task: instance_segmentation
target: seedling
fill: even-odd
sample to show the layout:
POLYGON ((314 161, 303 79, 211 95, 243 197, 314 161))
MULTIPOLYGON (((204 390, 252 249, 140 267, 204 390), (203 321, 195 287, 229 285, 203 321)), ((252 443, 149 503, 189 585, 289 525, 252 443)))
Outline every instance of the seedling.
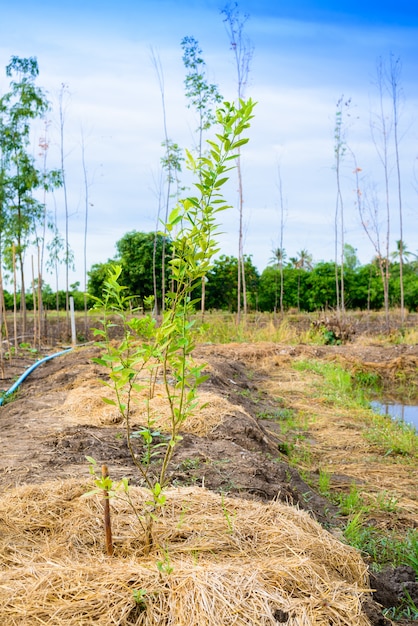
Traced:
POLYGON ((172 573, 174 569, 172 565, 171 564, 168 552, 168 550, 165 550, 164 554, 164 558, 162 560, 158 560, 156 564, 157 568, 160 573, 160 574, 164 574, 168 575, 172 573))
POLYGON ((233 519, 236 515, 237 514, 231 515, 231 514, 227 508, 225 502, 223 493, 221 497, 222 511, 228 527, 228 531, 231 535, 232 534, 234 529, 233 523, 233 519))
POLYGON ((146 605, 147 591, 144 589, 133 589, 132 591, 132 595, 135 602, 141 611, 146 609, 146 605))
MULTIPOLYGON (((228 179, 225 174, 231 169, 230 163, 237 155, 237 149, 249 141, 241 134, 248 128, 254 106, 254 102, 241 100, 238 107, 227 102, 215 113, 220 130, 216 135, 216 141, 208 141, 209 153, 196 159, 188 151, 187 164, 198 181, 195 185, 198 195, 181 200, 170 214, 161 234, 171 236, 173 253, 170 263, 171 268, 172 290, 166 294, 164 310, 160 324, 156 324, 151 312, 144 315, 132 308, 132 299, 120 283, 121 266, 112 267, 106 280, 102 298, 97 300, 96 307, 103 311, 102 328, 93 331, 100 339, 98 344, 102 349, 102 356, 94 361, 110 370, 110 383, 103 382, 114 390, 115 399, 103 399, 108 403, 117 406, 126 428, 126 440, 132 458, 150 495, 138 517, 141 521, 145 533, 144 552, 148 553, 153 545, 153 521, 165 502, 164 491, 168 483, 167 471, 175 447, 181 440, 180 430, 184 422, 197 408, 197 389, 206 378, 203 373, 204 365, 193 362, 194 334, 192 316, 196 302, 192 298, 192 294, 212 266, 212 259, 219 249, 214 238, 218 231, 217 214, 230 207, 225 203, 220 190, 228 179), (162 387, 168 404, 170 427, 163 437, 155 427, 155 419, 150 408, 158 376, 162 377, 162 387), (138 431, 132 431, 131 418, 133 402, 142 402, 146 409, 146 424, 138 431), (112 341, 110 331, 116 324, 121 328, 122 338, 116 346, 112 341), (138 453, 135 439, 142 441, 142 451, 138 453)), ((148 303, 151 310, 154 304, 151 298, 148 303)))

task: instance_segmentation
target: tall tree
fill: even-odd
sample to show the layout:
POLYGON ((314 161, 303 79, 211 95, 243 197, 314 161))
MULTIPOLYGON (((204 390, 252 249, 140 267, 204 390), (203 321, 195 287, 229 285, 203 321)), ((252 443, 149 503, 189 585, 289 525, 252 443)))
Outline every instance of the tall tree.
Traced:
MULTIPOLYGON (((378 234, 380 227, 377 220, 378 206, 379 203, 377 195, 373 190, 372 201, 371 199, 372 210, 368 212, 374 214, 375 249, 379 259, 384 289, 386 325, 389 329, 389 251, 391 227, 390 177, 391 166, 389 153, 390 143, 390 139, 393 125, 391 117, 388 113, 385 106, 385 67, 382 58, 377 61, 376 72, 376 85, 378 93, 378 111, 371 122, 371 133, 375 148, 383 169, 386 234, 384 244, 384 252, 378 234)), ((357 173, 358 169, 356 166, 355 170, 357 173)))
POLYGON ((391 252, 390 257, 395 261, 397 260, 401 265, 401 257, 402 259, 402 263, 404 264, 408 263, 411 257, 417 258, 417 255, 411 252, 408 248, 406 244, 401 240, 396 240, 396 250, 391 252))
POLYGON ((181 44, 183 51, 183 55, 182 59, 186 70, 185 85, 185 91, 188 102, 188 108, 193 107, 197 114, 198 118, 198 125, 196 130, 197 136, 197 153, 200 158, 203 152, 203 140, 205 131, 209 130, 216 121, 215 109, 217 104, 223 101, 217 85, 208 82, 206 70, 206 64, 202 56, 202 51, 197 40, 194 37, 188 36, 182 39, 181 44))
MULTIPOLYGON (((277 284, 276 282, 274 313, 278 312, 277 311, 278 299, 279 301, 281 315, 284 311, 283 303, 284 287, 284 275, 283 271, 284 265, 284 261, 287 255, 285 250, 282 246, 273 250, 273 256, 271 260, 273 266, 279 270, 280 286, 280 290, 277 289, 277 284), (279 291, 279 300, 278 298, 278 290, 279 291)), ((282 245, 282 236, 279 241, 282 245)))
POLYGON ((348 114, 347 111, 351 103, 351 99, 345 100, 343 94, 337 102, 336 109, 334 132, 334 167, 336 175, 336 193, 335 216, 335 263, 336 291, 337 311, 344 315, 345 309, 344 268, 344 246, 345 230, 344 219, 344 203, 341 185, 341 168, 343 159, 346 153, 345 122, 345 118, 344 113, 348 114), (340 272, 338 265, 338 261, 340 261, 340 272))
MULTIPOLYGON (((126 288, 128 295, 138 298, 139 304, 143 305, 145 298, 153 295, 154 289, 152 269, 154 260, 157 261, 156 270, 158 285, 161 285, 162 271, 161 263, 162 257, 162 249, 164 241, 167 249, 166 264, 171 250, 171 239, 165 237, 160 234, 155 238, 155 233, 146 233, 135 231, 127 232, 116 244, 117 257, 105 263, 95 264, 88 273, 89 277, 88 286, 89 294, 100 298, 109 266, 118 264, 122 267, 121 280, 126 288), (155 239, 157 240, 157 255, 155 259, 153 253, 155 239)), ((159 300, 161 297, 161 288, 159 288, 157 295, 159 300)), ((167 266, 165 274, 167 276, 167 266)))
POLYGON ((89 192, 91 183, 88 178, 88 173, 85 156, 85 142, 83 129, 81 131, 81 154, 83 175, 84 187, 84 204, 85 208, 84 215, 84 235, 83 239, 84 281, 84 316, 85 336, 87 336, 88 328, 88 321, 87 312, 88 308, 87 303, 88 300, 87 295, 87 242, 88 232, 89 212, 89 208, 94 206, 90 201, 90 196, 89 192))
MULTIPOLYGON (((159 56, 155 51, 151 49, 151 59, 156 75, 160 91, 163 119, 164 139, 162 143, 165 152, 161 160, 162 167, 166 174, 166 183, 164 225, 168 222, 168 217, 172 195, 172 187, 173 183, 177 183, 177 197, 179 189, 179 181, 178 174, 181 170, 181 163, 182 159, 179 146, 170 138, 168 133, 166 103, 165 102, 165 85, 163 68, 159 56)), ((161 264, 162 268, 161 287, 161 307, 164 312, 165 305, 166 272, 166 245, 164 236, 162 250, 162 259, 161 264)), ((156 254, 161 207, 159 203, 154 243, 154 258, 156 254)), ((158 301, 156 300, 154 305, 156 315, 158 312, 158 301)), ((155 277, 155 263, 154 262, 153 271, 155 277)), ((156 291, 154 288, 154 296, 156 299, 156 291)))
MULTIPOLYGON (((279 246, 279 250, 284 250, 283 244, 284 234, 285 210, 285 203, 283 193, 283 186, 282 182, 281 169, 279 164, 278 169, 279 200, 280 208, 280 221, 279 238, 280 242, 279 246)), ((284 296, 284 284, 283 263, 284 257, 280 259, 279 269, 280 271, 280 311, 283 316, 284 308, 283 300, 284 296)))
POLYGON ((307 270, 311 270, 313 266, 312 263, 313 258, 311 254, 306 249, 302 249, 302 250, 296 253, 296 257, 289 258, 291 262, 297 273, 297 307, 300 312, 300 298, 301 276, 301 272, 307 270))
POLYGON ((66 308, 66 316, 67 334, 69 334, 70 328, 69 285, 69 270, 74 268, 69 241, 69 208, 67 188, 67 183, 65 167, 65 146, 64 135, 66 111, 67 110, 69 94, 68 86, 62 83, 58 98, 59 102, 59 121, 60 143, 60 158, 65 216, 65 264, 66 308))
MULTIPOLYGON (((185 92, 188 99, 188 108, 193 107, 198 115, 198 126, 196 130, 198 139, 197 144, 197 152, 199 159, 203 156, 203 141, 204 133, 216 122, 215 107, 222 101, 222 97, 220 93, 217 85, 208 82, 206 72, 206 64, 202 56, 202 51, 197 40, 193 37, 183 37, 181 44, 183 51, 183 62, 186 70, 185 87, 185 92)), ((205 312, 205 285, 206 278, 202 277, 201 302, 202 320, 205 312)))
POLYGON ((39 71, 36 57, 24 58, 13 56, 6 69, 6 75, 11 78, 10 90, 0 98, 0 132, 1 172, 0 177, 1 189, 0 193, 2 225, 6 247, 4 258, 10 269, 14 263, 14 256, 19 266, 21 296, 20 301, 23 335, 26 331, 26 311, 24 261, 25 252, 36 232, 36 226, 42 224, 45 214, 44 204, 34 196, 35 190, 52 188, 60 184, 60 177, 56 171, 40 171, 36 166, 34 158, 30 152, 30 134, 32 121, 44 117, 49 107, 49 103, 43 90, 35 84, 39 71))
MULTIPOLYGON (((383 287, 385 316, 386 327, 389 328, 389 285, 390 267, 387 240, 382 242, 379 198, 374 187, 363 191, 360 176, 361 168, 358 167, 356 159, 353 154, 355 166, 354 172, 356 181, 356 201, 361 223, 367 236, 375 249, 376 255, 376 261, 378 265, 383 287)), ((389 215, 386 212, 386 228, 388 228, 389 215)), ((389 231, 386 231, 387 236, 389 231)))
POLYGON ((399 222, 399 233, 400 237, 398 241, 400 245, 399 265, 400 275, 401 316, 402 324, 405 318, 404 291, 403 271, 404 257, 402 249, 403 243, 403 215, 402 192, 399 144, 400 143, 399 130, 399 108, 401 96, 401 87, 400 83, 401 77, 401 62, 399 58, 395 58, 393 54, 390 54, 389 67, 386 79, 391 99, 393 119, 393 139, 395 154, 395 158, 396 180, 399 222))
MULTIPOLYGON (((250 65, 253 55, 254 49, 252 44, 244 32, 244 28, 249 16, 246 14, 242 15, 239 10, 238 4, 235 2, 227 5, 221 12, 224 16, 224 21, 229 39, 235 62, 237 81, 237 107, 243 100, 248 80, 250 65)), ((245 273, 243 226, 243 216, 244 196, 242 176, 240 147, 237 147, 238 157, 236 162, 238 181, 239 238, 238 247, 238 284, 237 307, 237 321, 240 322, 241 308, 241 293, 243 300, 243 310, 245 315, 247 311, 246 278, 245 273)))

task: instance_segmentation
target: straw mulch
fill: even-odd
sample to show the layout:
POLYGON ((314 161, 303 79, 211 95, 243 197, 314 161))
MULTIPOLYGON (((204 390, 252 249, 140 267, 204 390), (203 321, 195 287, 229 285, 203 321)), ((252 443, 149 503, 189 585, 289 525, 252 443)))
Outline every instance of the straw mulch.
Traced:
MULTIPOLYGON (((141 530, 132 511, 124 501, 111 501, 115 550, 113 558, 103 555, 102 504, 97 497, 80 497, 89 487, 73 480, 21 487, 10 491, 0 499, 0 624, 4 626, 27 625, 102 625, 236 626, 285 624, 289 626, 370 625, 362 610, 362 601, 368 597, 366 568, 357 551, 344 545, 302 511, 278 502, 266 504, 223 497, 200 488, 168 489, 167 504, 154 526, 155 548, 144 558, 141 530), (143 602, 135 603, 133 592, 143 590, 143 602)), ((139 509, 147 494, 143 489, 131 488, 132 497, 139 509)))
MULTIPOLYGON (((115 399, 114 391, 93 380, 84 380, 72 390, 68 391, 64 402, 54 410, 55 414, 65 418, 67 423, 102 426, 114 424, 121 421, 120 413, 117 407, 108 404, 103 401, 103 397, 115 399)), ((198 398, 199 402, 197 410, 187 420, 182 428, 182 432, 189 432, 202 437, 206 436, 221 423, 225 416, 238 411, 245 412, 242 408, 234 405, 226 399, 214 393, 201 391, 198 398)), ((131 422, 138 424, 147 424, 147 404, 155 426, 166 432, 170 431, 170 410, 169 403, 165 395, 158 391, 148 402, 146 391, 141 395, 136 393, 131 408, 131 422)))
MULTIPOLYGON (((103 384, 99 376, 104 372, 97 366, 83 364, 79 369, 79 373, 66 384, 61 381, 62 375, 60 371, 50 376, 49 382, 56 378, 56 388, 59 389, 60 397, 59 401, 51 402, 50 414, 71 425, 107 426, 121 423, 121 416, 118 407, 104 402, 103 397, 116 402, 116 396, 112 387, 103 384)), ((147 424, 147 406, 155 427, 167 432, 171 430, 170 408, 161 376, 157 378, 154 392, 149 399, 149 381, 145 376, 136 381, 144 384, 143 392, 133 392, 132 397, 130 415, 132 424, 147 424)), ((198 397, 198 406, 193 415, 189 417, 182 427, 182 432, 189 432, 202 437, 206 436, 221 423, 226 415, 234 414, 238 411, 245 413, 244 409, 231 403, 228 399, 212 392, 200 390, 198 397)), ((211 370, 210 365, 206 365, 206 372, 211 370)))

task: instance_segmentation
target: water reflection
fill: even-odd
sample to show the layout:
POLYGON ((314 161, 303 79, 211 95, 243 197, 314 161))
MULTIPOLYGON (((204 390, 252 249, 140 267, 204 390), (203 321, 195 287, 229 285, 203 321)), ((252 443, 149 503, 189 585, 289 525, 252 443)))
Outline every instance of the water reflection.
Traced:
POLYGON ((406 405, 387 402, 388 403, 373 401, 370 404, 375 411, 395 419, 400 419, 405 422, 411 424, 418 431, 418 405, 406 405))

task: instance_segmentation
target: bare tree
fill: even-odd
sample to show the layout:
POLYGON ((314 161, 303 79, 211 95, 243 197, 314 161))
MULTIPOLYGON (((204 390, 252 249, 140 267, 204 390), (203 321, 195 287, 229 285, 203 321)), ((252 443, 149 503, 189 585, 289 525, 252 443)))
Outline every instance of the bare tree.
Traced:
MULTIPOLYGON (((202 51, 197 40, 193 37, 184 37, 181 43, 183 51, 183 63, 187 71, 185 81, 185 92, 188 99, 188 109, 193 105, 198 117, 198 126, 196 130, 198 139, 197 146, 197 150, 198 158, 201 159, 203 155, 203 140, 204 132, 210 129, 212 125, 216 122, 216 116, 214 112, 215 106, 221 102, 222 98, 217 85, 208 82, 206 74, 206 64, 202 56, 202 51)), ((201 283, 201 314, 203 322, 205 311, 205 295, 206 277, 203 275, 201 283)))
MULTIPOLYGON (((285 204, 283 196, 283 189, 281 171, 279 164, 278 169, 279 200, 280 204, 280 238, 279 250, 283 251, 284 228, 285 210, 285 204)), ((280 278, 280 311, 283 316, 284 309, 283 302, 284 290, 284 284, 283 263, 284 257, 282 253, 279 260, 280 278)))
POLYGON ((88 331, 87 306, 87 240, 88 232, 89 210, 93 205, 90 201, 89 189, 91 184, 88 179, 88 173, 85 156, 85 141, 83 129, 81 129, 81 152, 84 189, 84 205, 85 209, 84 214, 84 227, 83 248, 84 294, 84 333, 86 338, 88 331))
MULTIPOLYGON (((234 55, 237 79, 237 89, 238 107, 243 99, 248 80, 250 65, 253 55, 254 49, 252 44, 248 38, 244 33, 244 27, 249 17, 247 14, 241 15, 239 11, 238 4, 235 2, 227 5, 221 12, 224 16, 224 21, 230 42, 231 49, 234 55)), ((238 282, 237 321, 240 322, 241 306, 241 293, 243 298, 243 311, 245 315, 247 311, 247 302, 244 258, 243 241, 243 212, 244 198, 241 161, 240 148, 238 148, 238 157, 236 163, 238 182, 239 235, 238 250, 238 282)))
MULTIPOLYGON (((387 329, 389 326, 389 303, 388 294, 389 272, 389 249, 390 243, 391 221, 390 188, 390 171, 389 144, 392 128, 392 124, 385 109, 385 71, 382 59, 380 58, 377 63, 376 72, 376 85, 378 92, 378 113, 372 120, 370 125, 372 138, 380 161, 383 169, 385 213, 386 232, 385 243, 385 250, 381 251, 380 240, 375 238, 376 243, 374 246, 378 256, 380 266, 384 289, 386 320, 387 329), (378 242, 378 248, 375 246, 378 242)), ((375 217, 371 220, 373 225, 372 230, 377 234, 379 230, 377 216, 379 212, 379 204, 375 190, 374 190, 370 205, 369 215, 375 217)))
POLYGON ((341 186, 341 167, 343 159, 347 149, 346 145, 344 112, 350 107, 351 99, 345 100, 343 94, 339 99, 336 106, 336 111, 334 133, 334 165, 336 176, 336 184, 337 188, 335 210, 335 271, 337 312, 341 312, 344 317, 345 309, 344 270, 344 240, 345 236, 344 229, 344 204, 341 186), (340 274, 339 276, 338 261, 340 259, 340 274))
MULTIPOLYGON (((280 289, 279 296, 280 310, 283 314, 283 288, 284 284, 283 275, 283 269, 284 261, 287 255, 285 250, 283 247, 279 247, 272 250, 273 254, 271 261, 275 268, 279 269, 280 281, 280 289)), ((277 280, 275 276, 275 296, 274 313, 276 314, 277 310, 278 298, 277 280)))
POLYGON ((387 240, 382 242, 379 200, 378 195, 374 186, 370 186, 364 193, 361 188, 360 175, 361 170, 358 166, 354 154, 353 155, 355 167, 354 171, 356 182, 356 201, 361 223, 369 240, 372 244, 376 255, 375 259, 378 265, 383 287, 386 329, 389 329, 389 288, 390 266, 387 240))
MULTIPOLYGON (((151 61, 156 74, 160 92, 162 106, 164 137, 162 144, 165 150, 164 155, 161 160, 162 167, 166 172, 166 181, 165 208, 164 223, 168 222, 168 217, 173 183, 177 183, 177 194, 179 189, 179 183, 178 174, 181 169, 181 163, 182 159, 179 146, 170 139, 168 134, 167 119, 167 114, 165 100, 165 87, 163 70, 160 58, 152 48, 151 50, 151 61)), ((162 264, 161 305, 163 312, 165 305, 165 291, 166 277, 165 272, 166 242, 165 237, 163 241, 162 258, 162 264)), ((158 232, 156 228, 155 237, 154 250, 156 250, 158 232)), ((155 300, 155 310, 158 314, 158 302, 155 300)), ((154 266, 154 275, 155 273, 155 264, 154 266)))
POLYGON ((64 138, 65 118, 69 95, 68 86, 62 83, 58 97, 59 107, 59 121, 60 143, 60 159, 62 183, 64 201, 65 223, 65 279, 66 301, 66 331, 68 335, 70 331, 70 318, 69 295, 69 273, 70 267, 73 267, 69 241, 69 208, 67 188, 67 182, 65 168, 65 145, 64 138))
POLYGON ((400 161, 399 144, 400 140, 399 135, 399 107, 401 96, 400 77, 401 79, 401 62, 399 58, 395 58, 391 53, 390 58, 388 72, 386 78, 389 92, 391 97, 393 120, 393 135, 395 155, 395 164, 397 183, 397 192, 399 219, 399 236, 400 252, 399 256, 400 282, 401 310, 401 320, 403 325, 405 319, 404 294, 403 267, 404 263, 403 246, 403 214, 402 195, 401 174, 400 161))

